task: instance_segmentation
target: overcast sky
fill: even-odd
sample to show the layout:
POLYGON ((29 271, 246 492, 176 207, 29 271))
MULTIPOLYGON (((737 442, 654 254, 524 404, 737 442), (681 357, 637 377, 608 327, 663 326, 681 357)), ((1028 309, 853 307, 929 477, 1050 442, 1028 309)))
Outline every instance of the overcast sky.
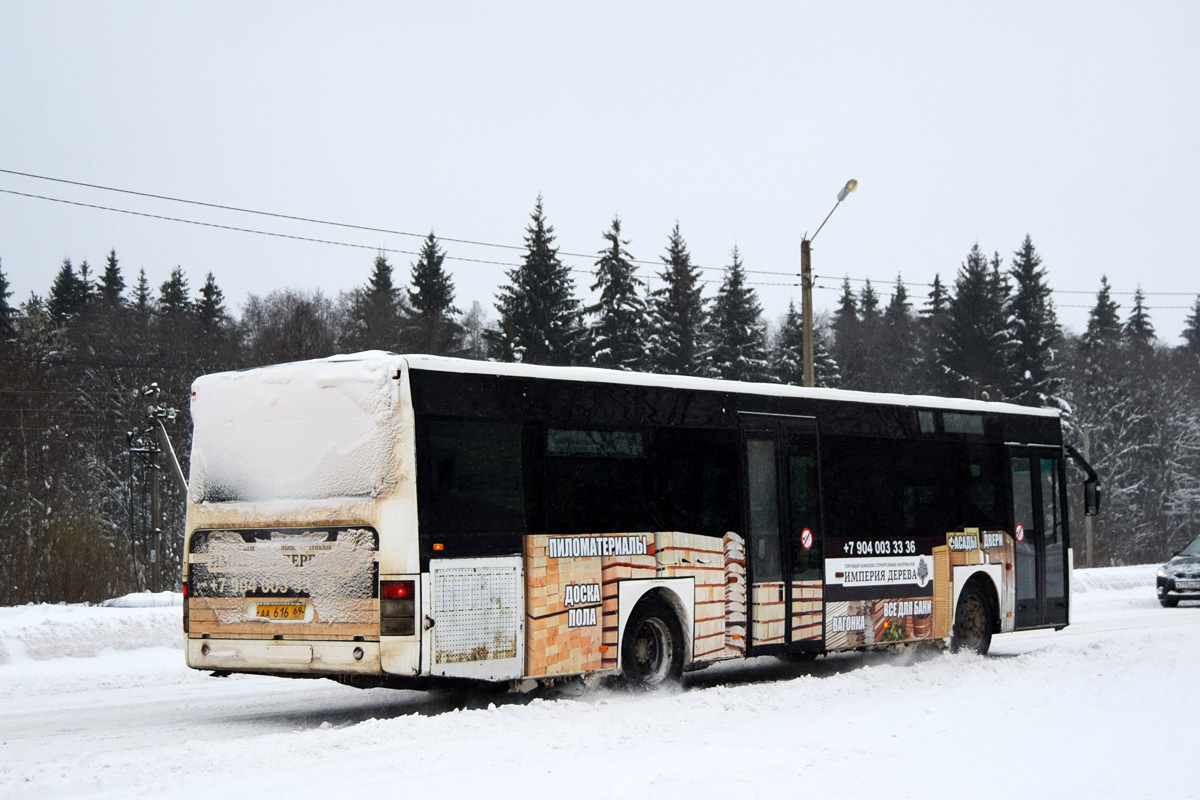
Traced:
MULTIPOLYGON (((801 235, 816 230, 848 177, 860 183, 813 244, 817 310, 833 308, 842 276, 875 281, 885 302, 898 272, 921 302, 935 273, 950 283, 973 243, 1010 259, 1028 232, 1044 259, 1063 323, 1080 332, 1103 274, 1119 293, 1144 288, 1160 336, 1175 344, 1200 287, 1200 124, 1200 4, 1194 3, 524 3, 61 3, 0 1, 0 169, 129 190, 355 225, 518 246, 538 192, 564 251, 594 255, 614 215, 620 215, 635 258, 657 261, 677 220, 694 258, 716 282, 736 243, 771 320, 795 297, 801 235)), ((205 227, 0 193, 0 264, 15 288, 12 304, 47 291, 64 256, 100 267, 115 246, 129 284, 143 267, 155 290, 177 264, 196 289, 211 270, 235 311, 248 296, 283 287, 320 288, 331 296, 365 282, 377 247, 416 251, 416 237, 284 221, 0 173, 0 190, 209 223, 361 245, 358 249, 205 227)), ((461 308, 481 300, 491 316, 503 266, 450 259, 461 308)), ((521 251, 446 242, 451 257, 516 263, 521 251)), ((406 283, 413 256, 388 254, 406 283)), ((595 259, 564 259, 584 271, 595 259)), ((1132 297, 1118 294, 1124 318, 1132 297)), ((582 293, 592 277, 575 274, 582 293)))

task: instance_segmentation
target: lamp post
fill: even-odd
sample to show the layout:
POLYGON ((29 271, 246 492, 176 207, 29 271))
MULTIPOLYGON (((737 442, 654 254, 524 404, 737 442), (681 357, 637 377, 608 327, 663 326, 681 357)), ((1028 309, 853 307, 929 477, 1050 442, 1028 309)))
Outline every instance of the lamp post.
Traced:
POLYGON ((857 188, 857 180, 851 178, 839 192, 834 206, 811 238, 805 236, 801 243, 802 310, 804 377, 804 386, 809 387, 815 386, 813 333, 812 283, 811 260, 811 242, 820 231, 842 201, 857 188))

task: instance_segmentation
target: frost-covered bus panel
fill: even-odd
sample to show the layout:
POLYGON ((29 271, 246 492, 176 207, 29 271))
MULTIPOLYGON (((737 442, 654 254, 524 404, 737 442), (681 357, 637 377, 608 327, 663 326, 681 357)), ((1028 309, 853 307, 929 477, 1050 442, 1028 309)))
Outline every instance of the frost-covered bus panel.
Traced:
POLYGON ((437 680, 484 680, 524 687, 577 676, 619 674, 632 682, 656 683, 717 660, 759 654, 800 655, 940 640, 986 652, 992 633, 1068 623, 1069 539, 1061 431, 1057 412, 992 403, 724 382, 700 379, 369 353, 199 378, 195 385, 188 558, 189 664, 203 669, 325 675, 360 684, 422 685, 437 680))

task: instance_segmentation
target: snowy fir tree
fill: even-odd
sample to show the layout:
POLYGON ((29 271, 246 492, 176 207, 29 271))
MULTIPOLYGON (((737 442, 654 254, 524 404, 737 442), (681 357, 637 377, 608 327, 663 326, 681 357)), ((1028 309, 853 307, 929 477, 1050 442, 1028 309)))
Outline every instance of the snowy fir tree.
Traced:
POLYGON ((699 270, 691 264, 690 255, 677 222, 670 236, 666 255, 660 257, 664 264, 664 270, 657 275, 664 285, 650 294, 650 331, 647 344, 650 357, 649 369, 654 372, 684 375, 697 375, 705 373, 707 352, 705 348, 704 333, 706 322, 706 311, 699 270))
POLYGON ((1081 341, 1081 348, 1086 351, 1103 351, 1117 346, 1120 341, 1122 331, 1119 315, 1119 305, 1111 298, 1111 288, 1105 275, 1101 277, 1101 289, 1097 293, 1096 303, 1089 313, 1089 317, 1086 329, 1081 341))
POLYGON ((559 259, 552 226, 546 223, 541 194, 539 195, 525 235, 526 251, 521 267, 506 272, 510 283, 502 288, 497 296, 498 326, 490 336, 489 346, 498 360, 551 365, 571 365, 580 361, 582 342, 581 315, 570 270, 559 259))
POLYGON ((233 350, 237 347, 234 338, 234 327, 224 301, 224 293, 219 287, 212 272, 208 272, 199 293, 199 298, 195 304, 196 323, 200 338, 197 344, 200 363, 209 371, 216 369, 233 359, 233 350))
POLYGON ((1136 290, 1134 298, 1134 304, 1129 317, 1122 331, 1123 339, 1135 356, 1143 356, 1152 350, 1156 336, 1149 312, 1145 305, 1144 295, 1139 284, 1136 290))
POLYGON ((977 244, 971 249, 956 278, 954 294, 945 311, 945 321, 938 339, 937 360, 943 391, 952 396, 998 400, 1005 395, 1009 353, 1011 341, 1005 322, 1003 289, 1006 284, 995 261, 990 265, 977 244))
POLYGON ((51 318, 58 325, 65 324, 67 320, 81 312, 85 304, 89 293, 85 281, 79 278, 70 259, 65 257, 51 287, 47 304, 47 308, 51 318))
POLYGON ((9 304, 8 299, 13 293, 7 278, 3 272, 2 263, 0 261, 0 349, 4 349, 14 338, 16 333, 14 322, 15 311, 9 304))
POLYGON ((1185 327, 1182 336, 1185 341, 1184 348, 1193 355, 1200 356, 1200 297, 1198 297, 1193 306, 1191 314, 1185 321, 1185 327))
POLYGON ((726 269, 724 279, 715 300, 711 319, 712 369, 714 375, 723 379, 745 381, 763 381, 768 379, 770 373, 766 350, 766 331, 762 319, 762 310, 755 291, 746 285, 746 274, 736 245, 732 252, 731 264, 726 269))
POLYGON ((99 301, 111 307, 121 305, 124 301, 123 293, 125 288, 125 281, 121 273, 115 247, 110 252, 106 260, 105 268, 98 285, 99 301))
POLYGON ((850 389, 862 389, 866 379, 864 367, 863 348, 858 302, 858 298, 853 292, 848 276, 843 281, 841 296, 834 311, 831 325, 833 333, 833 356, 840 368, 843 380, 842 387, 850 389))
POLYGON ((1015 254, 1009 273, 1015 289, 1008 306, 1008 329, 1013 344, 1010 356, 1010 378, 1009 399, 1019 404, 1038 407, 1059 405, 1058 395, 1061 384, 1057 359, 1060 333, 1045 269, 1028 234, 1015 254))
POLYGON ((461 355, 464 350, 463 342, 464 330, 456 317, 461 313, 454 305, 454 284, 444 267, 445 255, 432 230, 424 241, 417 262, 412 266, 411 279, 412 287, 407 294, 414 313, 408 323, 407 340, 413 351, 434 355, 461 355))
MULTIPOLYGON (((780 320, 771 351, 771 377, 781 383, 799 386, 804 386, 803 335, 803 321, 801 312, 795 307, 794 301, 790 301, 788 311, 780 320)), ((814 321, 814 386, 825 388, 837 388, 840 383, 840 374, 836 363, 831 356, 824 327, 814 321)))
POLYGON ((883 357, 876 362, 879 373, 878 383, 881 390, 891 392, 916 392, 922 390, 919 374, 922 367, 920 330, 917 321, 913 316, 907 289, 898 275, 892 295, 883 314, 883 335, 879 346, 883 357))
POLYGON ((621 222, 615 216, 609 229, 602 234, 607 243, 596 263, 595 282, 591 287, 592 292, 599 292, 599 298, 596 304, 587 308, 585 312, 596 317, 590 328, 591 360, 595 366, 627 370, 639 370, 645 362, 646 308, 642 295, 646 284, 636 277, 631 255, 625 248, 630 242, 621 239, 621 222))
POLYGON ((878 294, 868 278, 859 294, 859 304, 860 314, 857 327, 857 347, 862 373, 858 382, 858 388, 869 391, 887 391, 891 387, 889 356, 885 340, 886 332, 878 294))
POLYGON ((394 283, 392 266, 381 251, 375 258, 371 275, 366 286, 351 293, 346 325, 343 335, 343 347, 348 351, 380 350, 404 352, 403 328, 409 315, 402 304, 400 291, 394 283))

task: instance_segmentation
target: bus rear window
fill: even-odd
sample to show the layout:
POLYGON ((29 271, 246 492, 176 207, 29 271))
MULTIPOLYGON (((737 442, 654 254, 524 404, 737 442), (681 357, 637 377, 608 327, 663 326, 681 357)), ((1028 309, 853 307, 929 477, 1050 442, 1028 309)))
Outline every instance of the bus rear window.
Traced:
POLYGON ((424 444, 427 450, 423 457, 419 480, 422 484, 420 516, 422 532, 439 536, 514 534, 518 536, 526 531, 526 501, 523 474, 523 424, 519 422, 440 420, 432 419, 425 424, 424 444))

